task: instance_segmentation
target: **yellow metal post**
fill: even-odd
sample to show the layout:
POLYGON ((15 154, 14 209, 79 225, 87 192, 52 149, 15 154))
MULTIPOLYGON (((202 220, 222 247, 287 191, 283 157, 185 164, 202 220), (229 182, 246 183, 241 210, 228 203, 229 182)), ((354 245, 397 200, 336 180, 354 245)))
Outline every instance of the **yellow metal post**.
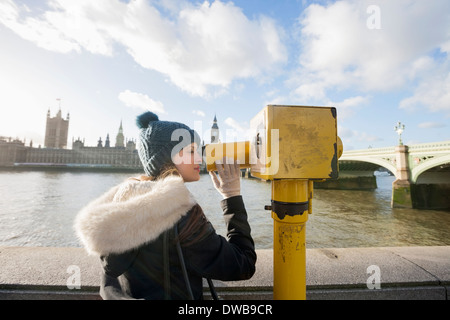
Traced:
POLYGON ((252 136, 251 141, 208 145, 205 148, 207 171, 216 170, 214 162, 226 156, 240 161, 242 168, 251 168, 251 176, 272 181, 272 202, 270 207, 274 224, 274 242, 273 246, 274 264, 274 299, 306 299, 306 225, 308 214, 312 213, 313 181, 337 179, 339 171, 338 160, 343 150, 342 140, 337 136, 337 113, 335 108, 327 107, 268 105, 259 112, 250 122, 252 136))
POLYGON ((274 248, 273 292, 275 300, 302 300, 306 299, 306 247, 305 240, 306 224, 308 217, 308 200, 309 196, 308 189, 308 180, 304 179, 282 179, 282 180, 272 180, 272 217, 274 220, 274 248))

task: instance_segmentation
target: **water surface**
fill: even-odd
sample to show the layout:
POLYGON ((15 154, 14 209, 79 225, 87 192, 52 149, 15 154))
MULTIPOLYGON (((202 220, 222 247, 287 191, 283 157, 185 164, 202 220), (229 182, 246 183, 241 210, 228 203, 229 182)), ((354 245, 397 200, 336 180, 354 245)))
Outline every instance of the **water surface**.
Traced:
MULTIPOLYGON (((307 248, 405 246, 450 245, 450 213, 445 211, 405 209, 392 209, 390 205, 392 176, 378 176, 377 181, 379 188, 374 191, 314 190, 313 214, 309 216, 306 234, 307 248)), ((69 172, 51 171, 0 171, 0 246, 39 246, 76 247, 80 246, 73 231, 73 221, 78 211, 90 201, 101 195, 110 188, 128 178, 131 174, 121 173, 69 172)), ((242 179, 242 191, 256 245, 260 249, 272 247, 273 223, 270 212, 264 210, 264 205, 270 204, 272 184, 254 179, 242 179)), ((201 180, 187 185, 219 233, 224 235, 225 231, 220 204, 221 196, 215 189, 208 175, 202 175, 201 180)))

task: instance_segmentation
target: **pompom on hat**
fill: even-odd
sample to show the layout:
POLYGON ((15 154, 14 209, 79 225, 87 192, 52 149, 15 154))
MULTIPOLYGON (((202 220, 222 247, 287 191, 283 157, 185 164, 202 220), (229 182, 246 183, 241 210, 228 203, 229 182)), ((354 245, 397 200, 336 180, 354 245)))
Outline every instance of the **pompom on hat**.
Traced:
POLYGON ((145 172, 148 176, 157 177, 164 165, 172 163, 172 156, 176 154, 185 147, 195 142, 199 147, 201 139, 199 135, 193 130, 184 124, 176 122, 164 121, 160 121, 157 115, 149 111, 137 116, 136 123, 140 131, 138 145, 138 153, 145 172))

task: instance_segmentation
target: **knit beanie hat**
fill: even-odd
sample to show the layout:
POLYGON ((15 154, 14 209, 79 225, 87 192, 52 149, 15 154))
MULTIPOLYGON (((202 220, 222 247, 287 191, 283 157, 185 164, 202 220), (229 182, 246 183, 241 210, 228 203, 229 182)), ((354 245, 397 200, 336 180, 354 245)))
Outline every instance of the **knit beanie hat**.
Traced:
POLYGON ((166 121, 160 121, 157 115, 149 111, 137 116, 136 123, 140 131, 138 143, 138 153, 145 172, 149 176, 156 177, 160 172, 163 166, 169 163, 173 163, 172 158, 175 154, 179 153, 181 149, 195 142, 200 148, 200 136, 193 130, 181 123, 166 121))

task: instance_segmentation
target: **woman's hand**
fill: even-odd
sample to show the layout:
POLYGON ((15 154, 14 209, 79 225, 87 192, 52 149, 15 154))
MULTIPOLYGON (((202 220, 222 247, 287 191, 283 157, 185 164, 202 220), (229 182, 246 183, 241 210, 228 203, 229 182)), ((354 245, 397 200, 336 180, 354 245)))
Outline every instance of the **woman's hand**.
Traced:
POLYGON ((219 176, 218 178, 214 171, 210 171, 209 173, 215 187, 223 197, 224 199, 239 195, 240 195, 240 183, 241 173, 239 163, 234 163, 234 160, 230 165, 229 162, 231 161, 225 161, 225 158, 222 164, 216 162, 216 166, 219 176))

